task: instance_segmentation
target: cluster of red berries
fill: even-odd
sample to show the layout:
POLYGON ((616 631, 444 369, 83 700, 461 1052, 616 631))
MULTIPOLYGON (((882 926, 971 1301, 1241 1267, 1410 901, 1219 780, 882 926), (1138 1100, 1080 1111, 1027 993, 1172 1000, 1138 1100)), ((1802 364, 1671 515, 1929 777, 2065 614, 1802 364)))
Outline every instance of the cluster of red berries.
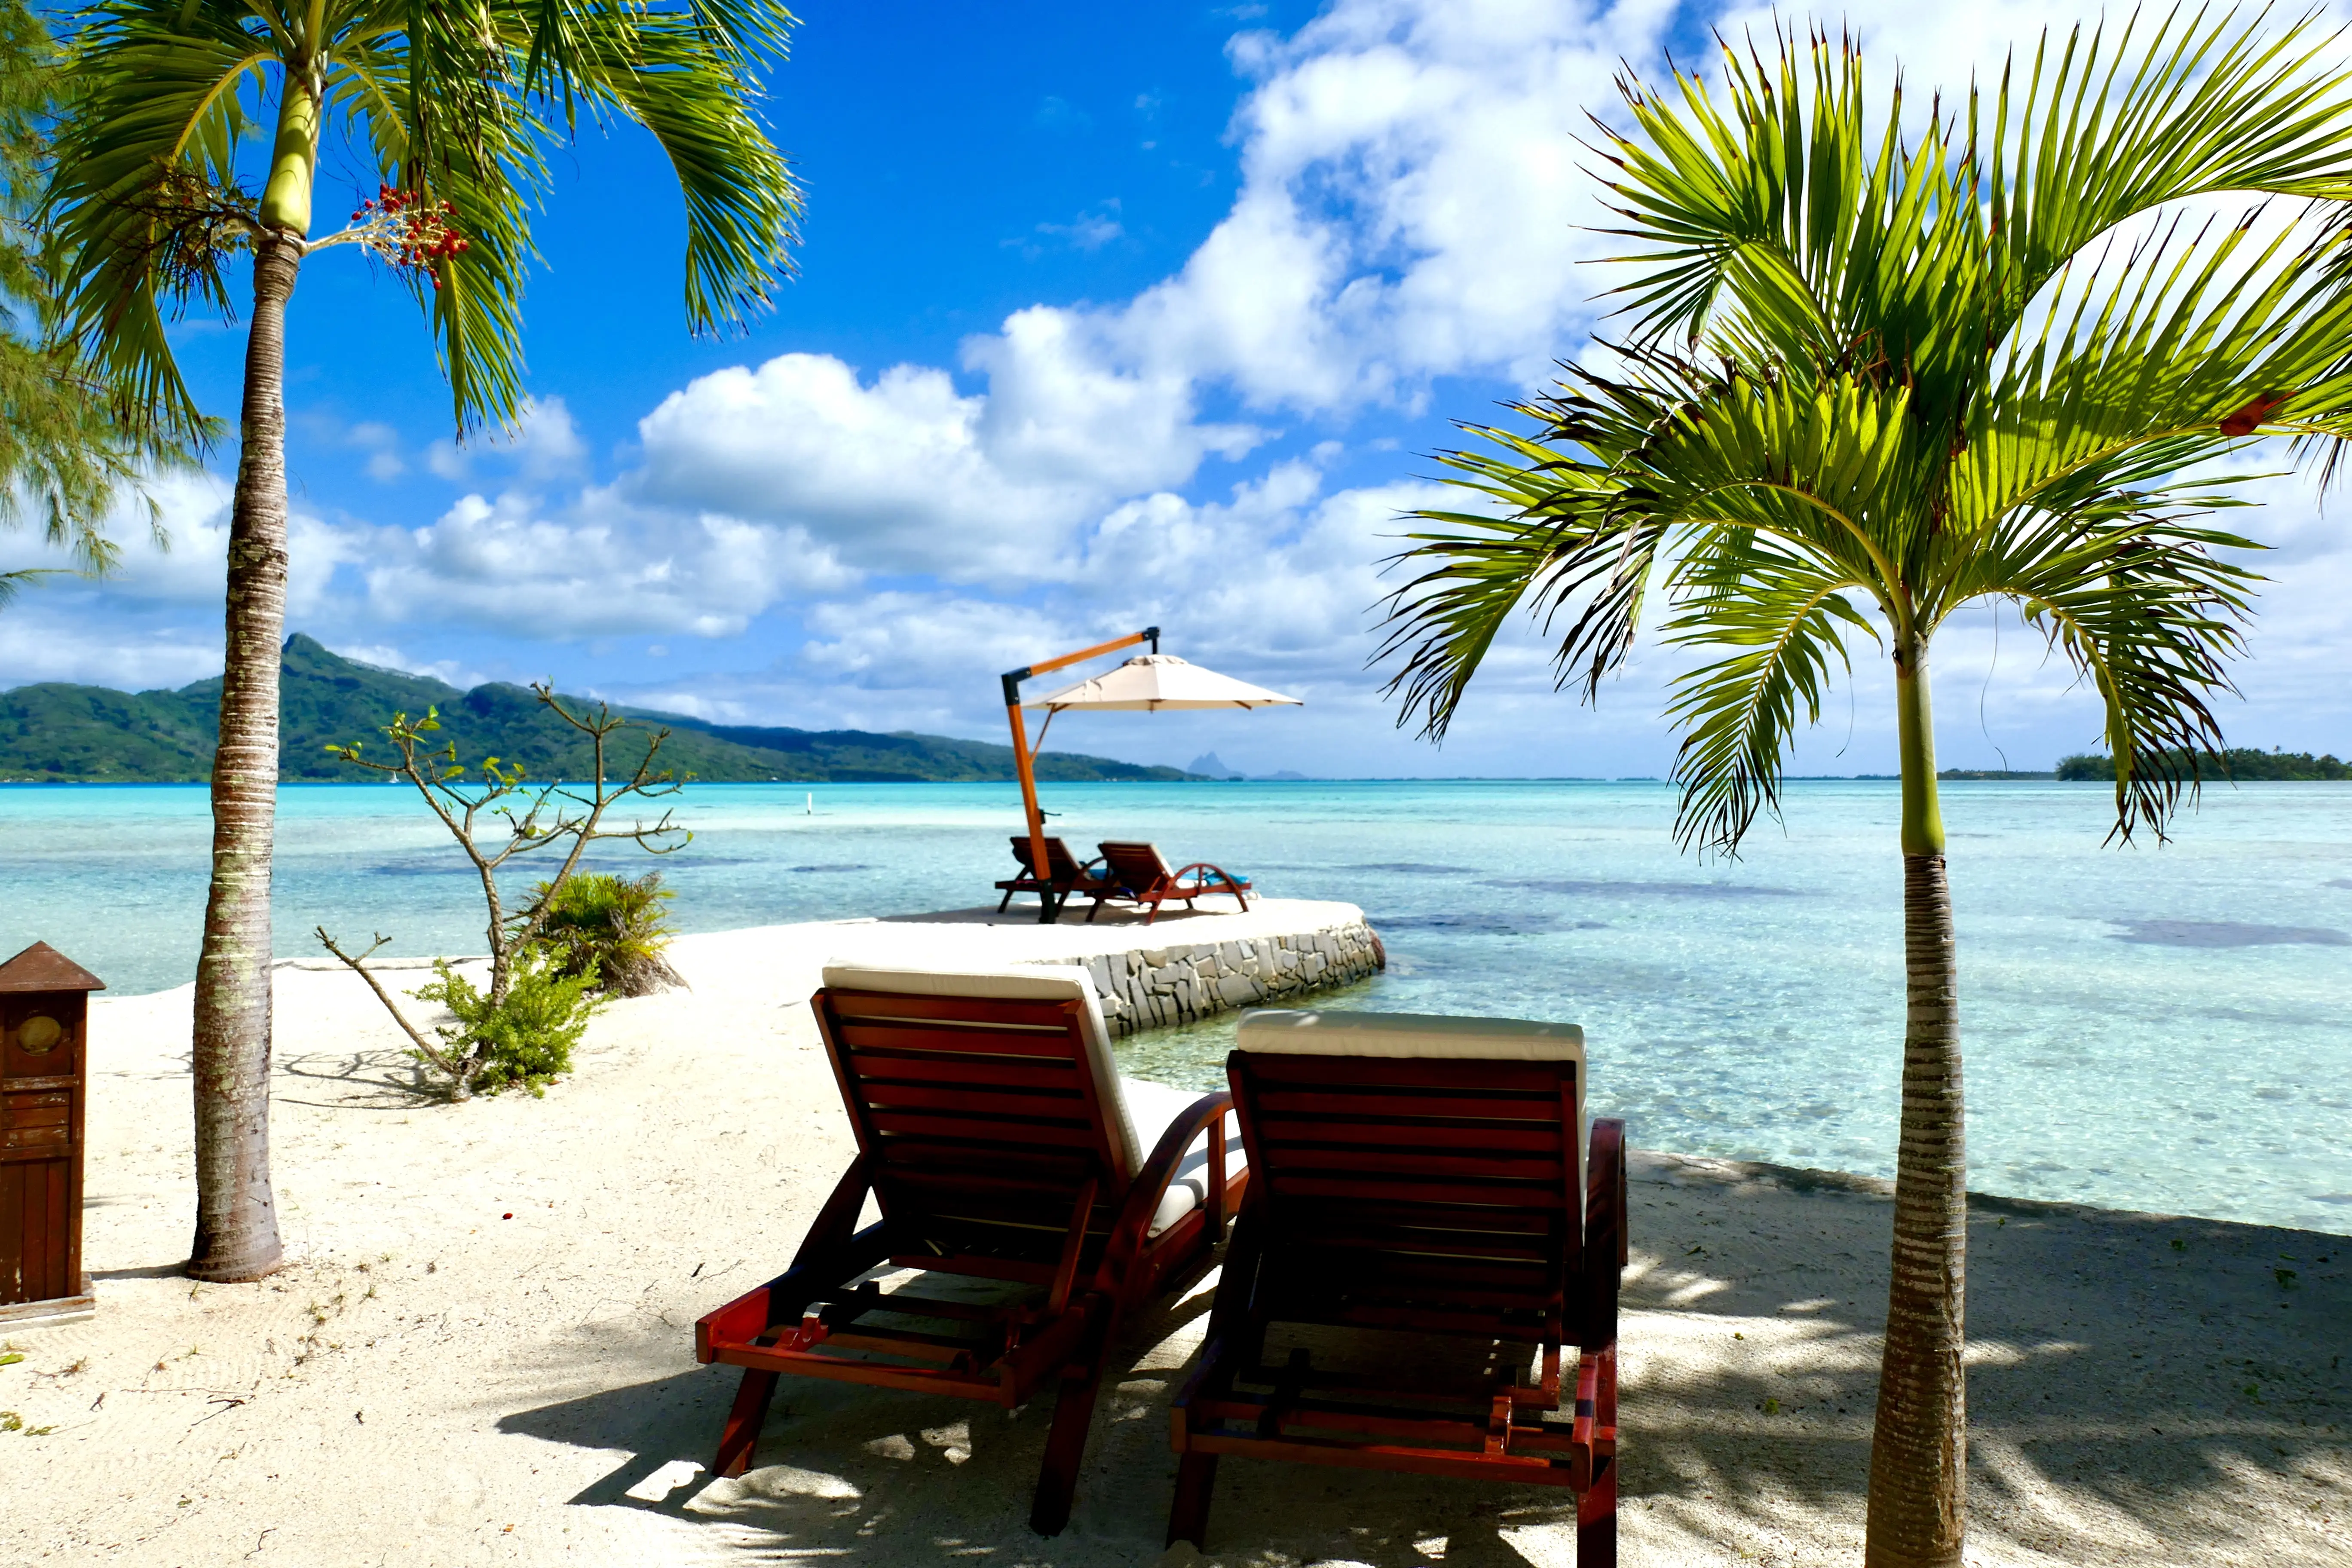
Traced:
POLYGON ((351 216, 353 224, 365 226, 372 231, 362 238, 363 244, 392 265, 425 270, 437 290, 440 282, 435 264, 468 250, 470 242, 449 225, 454 210, 449 202, 428 203, 420 193, 399 189, 383 183, 376 199, 365 201, 351 216))

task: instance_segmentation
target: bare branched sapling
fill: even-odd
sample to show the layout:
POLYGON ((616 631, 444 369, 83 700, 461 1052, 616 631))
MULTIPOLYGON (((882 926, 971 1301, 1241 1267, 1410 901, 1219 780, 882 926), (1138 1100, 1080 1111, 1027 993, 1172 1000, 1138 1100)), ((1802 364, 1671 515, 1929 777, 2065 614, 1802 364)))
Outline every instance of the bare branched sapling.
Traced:
MULTIPOLYGON (((327 746, 329 752, 359 767, 409 782, 446 826, 476 869, 486 900, 491 974, 487 1004, 493 1010, 506 1005, 519 968, 540 940, 551 903, 595 842, 626 839, 651 855, 672 854, 692 839, 666 807, 657 821, 610 828, 606 816, 618 803, 675 795, 685 782, 656 764, 670 731, 654 730, 632 773, 622 782, 607 782, 608 751, 617 733, 644 728, 600 705, 593 717, 573 710, 544 683, 530 689, 542 706, 589 741, 593 753, 592 780, 584 785, 531 782, 521 765, 487 756, 477 769, 460 762, 454 741, 436 747, 430 738, 441 729, 436 708, 413 722, 404 711, 384 728, 396 757, 384 762, 363 756, 363 742, 327 746), (499 870, 519 857, 538 857, 561 847, 561 863, 522 910, 509 914, 499 884, 499 870)), ((363 952, 348 952, 322 925, 315 933, 331 954, 363 978, 414 1044, 419 1060, 447 1079, 454 1096, 465 1098, 488 1062, 489 1041, 456 1038, 446 1028, 437 1046, 410 1020, 365 961, 391 940, 381 933, 363 952)))

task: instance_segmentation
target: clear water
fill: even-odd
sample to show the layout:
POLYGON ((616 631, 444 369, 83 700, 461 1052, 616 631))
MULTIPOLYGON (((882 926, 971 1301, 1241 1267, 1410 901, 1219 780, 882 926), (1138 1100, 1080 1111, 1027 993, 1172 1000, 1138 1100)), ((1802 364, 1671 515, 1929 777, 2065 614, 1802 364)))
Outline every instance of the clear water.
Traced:
MULTIPOLYGON (((1566 1018, 1588 1030, 1598 1103, 1648 1146, 1884 1174, 1893 1167, 1902 1002, 1895 787, 1874 781, 1792 784, 1785 829, 1759 826, 1742 861, 1703 864, 1673 847, 1671 791, 1662 784, 1446 783, 1048 786, 1055 829, 1080 846, 1106 837, 1150 837, 1181 859, 1214 858, 1276 895, 1345 899, 1366 908, 1392 957, 1388 973, 1349 993, 1342 1005, 1566 1018)), ((1969 1069, 1973 1186, 1998 1193, 2352 1231, 2352 785, 2247 785, 2211 793, 2166 847, 2104 847, 2107 798, 2098 786, 1982 783, 1947 786, 1969 1069)), ((684 931, 971 906, 1004 869, 1017 800, 1010 785, 849 785, 807 786, 697 786, 681 798, 696 842, 666 863, 684 931)), ((188 786, 26 786, 0 789, 0 955, 43 938, 105 977, 119 995, 183 984, 193 973, 210 829, 204 790, 188 786)), ((479 891, 415 797, 387 786, 301 786, 282 794, 276 921, 281 953, 316 953, 311 927, 394 937, 393 952, 481 951, 479 891)), ((1213 1023, 1127 1042, 1131 1068, 1173 1083, 1215 1083, 1232 1026, 1213 1023)))

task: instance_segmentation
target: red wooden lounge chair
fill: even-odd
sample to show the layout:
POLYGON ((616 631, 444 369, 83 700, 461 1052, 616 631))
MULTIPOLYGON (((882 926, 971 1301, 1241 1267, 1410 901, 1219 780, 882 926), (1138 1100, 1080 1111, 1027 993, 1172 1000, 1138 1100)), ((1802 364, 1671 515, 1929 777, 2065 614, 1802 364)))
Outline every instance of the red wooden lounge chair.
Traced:
POLYGON ((1625 1249, 1622 1123, 1596 1121, 1584 1158, 1585 1079, 1581 1031, 1571 1026, 1470 1018, 1263 1011, 1244 1015, 1227 1068, 1253 1177, 1224 1262, 1200 1365, 1172 1405, 1172 1442, 1181 1458, 1168 1539, 1202 1542, 1218 1458, 1223 1454, 1564 1487, 1578 1493, 1580 1568, 1615 1563, 1616 1308, 1625 1249), (1575 1344, 1572 1411, 1561 1412, 1563 1344, 1575 1344))
POLYGON ((1026 834, 1011 836, 1012 849, 1022 868, 1015 877, 992 884, 1003 892, 998 912, 1004 912, 1013 896, 1020 893, 1036 894, 1055 911, 1074 894, 1091 894, 1098 901, 1116 887, 1097 868, 1099 861, 1080 867, 1062 838, 1049 837, 1045 840, 1050 879, 1041 879, 1035 870, 1032 843, 1026 834))
POLYGON ((1208 863, 1195 863, 1173 872, 1153 843, 1106 841, 1097 845, 1107 868, 1106 880, 1116 887, 1097 894, 1088 912, 1089 923, 1106 900, 1130 903, 1149 910, 1146 924, 1153 923, 1163 901, 1181 900, 1191 909, 1198 897, 1229 893, 1245 911, 1251 882, 1208 863))
POLYGON ((971 974, 828 967, 812 1002, 861 1151, 819 1214, 788 1271, 697 1322, 697 1359, 746 1368, 712 1470, 723 1476, 747 1469, 779 1374, 791 1373, 1020 1405, 1045 1389, 1057 1396, 1033 1504, 1032 1527, 1050 1536, 1066 1524, 1105 1357, 1122 1314, 1207 1258, 1247 1180, 1227 1135, 1229 1094, 1197 1096, 1145 1084, 1122 1091, 1095 994, 1083 968, 1043 965, 971 974), (882 1218, 861 1231, 856 1223, 870 1191, 882 1218), (909 1268, 924 1272, 904 1283, 885 1278, 909 1268))

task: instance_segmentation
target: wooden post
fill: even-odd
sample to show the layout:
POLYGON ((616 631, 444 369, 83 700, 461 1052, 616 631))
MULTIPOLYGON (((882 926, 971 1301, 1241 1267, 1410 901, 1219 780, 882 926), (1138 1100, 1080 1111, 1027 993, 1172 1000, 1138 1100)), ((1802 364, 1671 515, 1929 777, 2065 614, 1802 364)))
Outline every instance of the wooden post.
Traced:
POLYGON ((87 994, 104 984, 44 943, 37 942, 0 966, 0 1328, 89 1316, 94 1310, 93 1289, 82 1266, 82 1221, 87 1080, 87 994))
POLYGON ((1028 828, 1033 874, 1045 885, 1041 893, 1041 923, 1052 923, 1057 912, 1051 887, 1051 868, 1045 847, 1043 816, 1036 791, 1034 761, 1028 746, 1018 688, 1021 679, 1033 671, 1009 672, 1003 677, 1017 775, 1021 786, 1025 821, 1028 828))
POLYGON ((1040 923, 1053 923, 1058 911, 1052 889, 1052 873, 1045 849, 1043 815, 1037 795, 1033 755, 1029 750, 1021 708, 1020 687, 1024 679, 1148 641, 1157 653, 1160 628, 1155 627, 1002 674, 1001 679, 1013 740, 1013 747, 1029 833, 1033 873, 1042 885, 1040 923))

